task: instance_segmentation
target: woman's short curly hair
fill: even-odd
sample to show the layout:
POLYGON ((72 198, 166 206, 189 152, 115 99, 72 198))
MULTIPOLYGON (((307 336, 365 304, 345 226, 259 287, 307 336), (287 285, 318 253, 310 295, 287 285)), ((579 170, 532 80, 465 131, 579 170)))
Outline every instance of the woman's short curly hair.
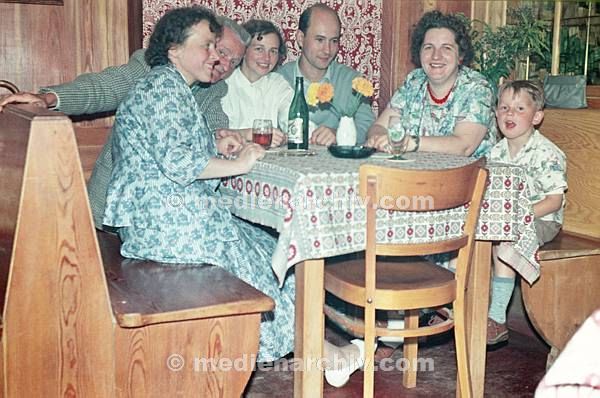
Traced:
POLYGON ((466 66, 470 65, 474 56, 471 40, 466 26, 460 18, 451 14, 446 15, 436 10, 425 13, 413 29, 411 37, 411 57, 412 63, 418 67, 421 67, 420 56, 420 52, 427 31, 433 28, 446 28, 454 33, 456 44, 458 45, 459 55, 462 59, 462 64, 466 66))
POLYGON ((145 53, 145 60, 151 67, 168 64, 169 63, 168 52, 173 46, 183 44, 190 34, 191 28, 195 25, 203 21, 208 21, 210 31, 220 36, 222 29, 221 25, 217 21, 213 12, 203 7, 195 6, 172 9, 166 12, 155 25, 154 30, 150 38, 148 47, 145 53))
POLYGON ((278 52, 279 56, 279 62, 283 61, 287 54, 287 48, 282 34, 279 28, 275 24, 270 21, 258 19, 252 19, 241 25, 250 35, 252 39, 262 40, 262 36, 273 33, 276 34, 279 40, 278 52))

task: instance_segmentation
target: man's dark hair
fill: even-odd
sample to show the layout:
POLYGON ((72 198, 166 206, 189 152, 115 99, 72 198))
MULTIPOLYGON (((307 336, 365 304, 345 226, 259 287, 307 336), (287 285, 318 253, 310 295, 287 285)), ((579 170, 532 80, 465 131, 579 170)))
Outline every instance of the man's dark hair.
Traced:
POLYGON ((287 52, 287 48, 283 36, 281 32, 276 25, 269 21, 265 20, 255 19, 251 19, 242 25, 245 30, 249 33, 252 39, 256 38, 259 41, 261 41, 263 36, 269 34, 273 33, 277 35, 279 42, 278 50, 279 58, 278 63, 285 59, 287 52))
POLYGON ((299 21, 299 30, 306 34, 310 24, 310 20, 313 10, 318 9, 333 13, 336 17, 341 30, 342 25, 339 16, 336 11, 327 5, 322 3, 317 3, 305 9, 300 16, 299 21))
POLYGON ((455 41, 458 46, 459 55, 462 59, 462 64, 466 66, 470 65, 474 56, 471 40, 467 28, 460 18, 451 14, 446 15, 436 10, 425 13, 414 28, 411 37, 411 61, 416 67, 421 67, 420 56, 421 49, 427 31, 434 28, 445 28, 453 32, 455 41))
POLYGON ((211 32, 216 33, 218 37, 222 33, 222 28, 211 11, 203 7, 195 6, 188 7, 176 8, 168 11, 162 16, 156 24, 149 41, 149 45, 145 53, 145 60, 151 67, 168 64, 169 63, 168 52, 172 47, 183 43, 189 37, 191 28, 195 25, 203 21, 207 21, 211 32))

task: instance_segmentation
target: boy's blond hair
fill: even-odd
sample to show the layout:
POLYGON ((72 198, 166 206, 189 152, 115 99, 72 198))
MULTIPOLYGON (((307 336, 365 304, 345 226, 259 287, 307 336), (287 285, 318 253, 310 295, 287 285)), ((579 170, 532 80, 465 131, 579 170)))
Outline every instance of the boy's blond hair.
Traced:
POLYGON ((544 106, 544 94, 543 89, 539 83, 533 81, 527 80, 516 80, 514 81, 508 81, 504 83, 499 87, 498 92, 498 102, 505 91, 509 90, 513 90, 513 96, 518 94, 522 91, 526 92, 530 97, 534 103, 537 111, 543 110, 544 106))

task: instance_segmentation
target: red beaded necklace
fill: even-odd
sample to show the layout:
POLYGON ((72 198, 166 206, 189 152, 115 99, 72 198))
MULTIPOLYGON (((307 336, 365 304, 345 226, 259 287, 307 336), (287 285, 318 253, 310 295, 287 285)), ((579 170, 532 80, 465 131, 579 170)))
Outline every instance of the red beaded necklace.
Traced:
POLYGON ((435 104, 440 105, 444 104, 448 99, 453 90, 454 86, 454 84, 452 87, 445 96, 441 98, 437 98, 434 94, 429 83, 427 83, 427 90, 431 99, 435 104))

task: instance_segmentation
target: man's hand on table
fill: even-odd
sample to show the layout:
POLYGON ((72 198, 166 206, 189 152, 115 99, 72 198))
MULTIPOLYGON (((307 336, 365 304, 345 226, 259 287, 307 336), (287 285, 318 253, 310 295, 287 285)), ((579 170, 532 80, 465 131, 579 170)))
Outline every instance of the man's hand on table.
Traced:
POLYGON ((272 130, 272 135, 271 148, 276 148, 286 143, 287 141, 287 135, 278 128, 273 127, 272 130))
POLYGON ((56 97, 53 93, 49 93, 37 94, 26 92, 18 92, 20 93, 5 95, 0 95, 0 113, 7 104, 18 103, 25 103, 44 108, 49 108, 56 105, 56 97))
POLYGON ((336 143, 336 131, 328 127, 324 126, 319 126, 314 130, 310 139, 310 143, 313 144, 322 145, 328 147, 336 143))

